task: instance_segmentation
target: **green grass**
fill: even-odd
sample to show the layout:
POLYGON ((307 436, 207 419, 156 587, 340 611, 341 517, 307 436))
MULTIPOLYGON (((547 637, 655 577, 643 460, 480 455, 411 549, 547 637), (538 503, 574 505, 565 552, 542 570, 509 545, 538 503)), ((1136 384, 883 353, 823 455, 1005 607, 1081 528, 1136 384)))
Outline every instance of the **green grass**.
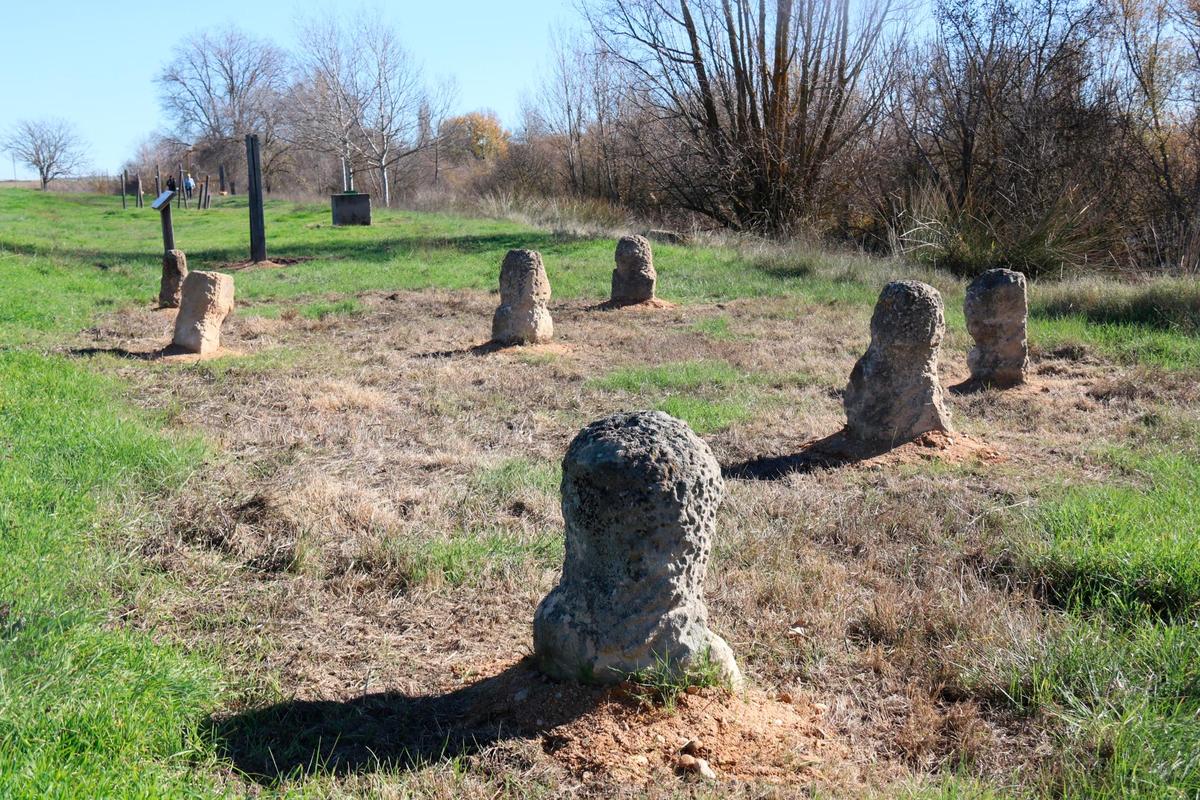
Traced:
POLYGON ((651 390, 680 391, 691 391, 707 387, 730 387, 742 381, 745 376, 728 363, 720 361, 689 361, 642 367, 629 367, 616 370, 590 382, 592 386, 611 391, 643 392, 651 390))
POLYGON ((685 361, 642 367, 624 367, 588 382, 588 386, 608 391, 635 394, 648 405, 685 421, 698 433, 705 434, 719 431, 751 416, 756 406, 771 400, 764 395, 769 388, 808 385, 815 379, 806 373, 749 373, 741 371, 724 361, 685 361))
MULTIPOLYGON (((0 347, 24 344, 40 344, 86 327, 101 314, 111 312, 138 299, 149 305, 157 294, 147 281, 149 270, 134 269, 126 265, 102 271, 94 266, 69 259, 6 253, 0 243, 0 347)), ((0 204, 8 193, 0 191, 0 204)))
MULTIPOLYGON (((236 275, 238 298, 255 301, 432 287, 495 290, 500 261, 510 248, 531 247, 543 254, 556 298, 603 299, 609 288, 614 242, 606 238, 589 239, 551 233, 509 221, 379 209, 370 228, 332 228, 326 207, 270 200, 265 207, 269 257, 306 259, 281 269, 239 271, 236 275)), ((24 271, 50 268, 52 280, 44 286, 48 300, 65 281, 76 281, 86 305, 99 296, 114 304, 149 301, 157 291, 161 242, 157 213, 147 210, 114 208, 110 196, 56 195, 13 189, 0 191, 0 252, 19 259, 24 271), (85 263, 98 274, 76 275, 85 263), (72 269, 67 275, 55 272, 61 266, 72 269)), ((671 300, 690 301, 806 292, 805 276, 751 263, 725 248, 689 248, 659 245, 655 255, 661 295, 671 300)), ((205 212, 183 210, 175 215, 176 239, 193 269, 212 269, 248 258, 247 214, 244 198, 225 198, 205 212)), ((843 296, 845 287, 831 281, 826 294, 843 296)), ((20 286, 32 285, 22 275, 20 286)))
POLYGON ((702 435, 722 430, 751 416, 753 412, 753 403, 745 397, 722 400, 709 400, 685 396, 673 396, 660 401, 656 404, 655 408, 688 423, 695 432, 702 435))
POLYGON ((1188 798, 1200 796, 1200 560, 1196 556, 1200 535, 1200 460, 1176 453, 1137 453, 1116 449, 1105 456, 1121 477, 1106 485, 1071 487, 1044 501, 1031 517, 1032 533, 1020 556, 1032 579, 1047 590, 1048 598, 1062 610, 1060 627, 1042 641, 1023 642, 1013 653, 999 655, 1012 661, 1000 670, 993 690, 1026 714, 1039 714, 1049 720, 1058 740, 1055 770, 1041 777, 1040 795, 1048 797, 1113 798, 1188 798))
POLYGON ((694 332, 699 333, 714 341, 731 341, 740 337, 731 330, 729 319, 723 316, 705 319, 695 323, 690 327, 694 332))
POLYGON ((300 315, 311 319, 324 320, 332 316, 351 316, 363 313, 364 307, 356 298, 346 298, 341 300, 331 301, 320 301, 308 304, 301 308, 300 315))
POLYGON ((721 430, 751 415, 756 397, 746 387, 764 383, 765 376, 745 374, 724 361, 691 361, 662 364, 655 366, 622 368, 589 382, 589 386, 605 390, 643 395, 646 402, 655 408, 685 421, 698 433, 703 434, 721 430))
POLYGON ((655 656, 654 663, 627 676, 627 681, 631 685, 634 696, 651 705, 660 705, 670 711, 675 709, 679 698, 691 687, 704 688, 719 687, 731 688, 728 677, 723 673, 720 665, 712 660, 710 651, 706 650, 700 657, 685 663, 673 661, 667 655, 655 656))
MULTIPOLYGON (((333 303, 365 291, 433 288, 495 290, 500 261, 509 248, 530 247, 542 251, 556 299, 602 299, 608 291, 614 241, 552 233, 505 220, 378 209, 372 227, 332 228, 326 205, 271 201, 266 205, 269 257, 304 259, 282 269, 237 271, 237 298, 265 316, 277 314, 280 302, 333 303)), ((51 341, 84 328, 103 313, 130 305, 151 303, 157 292, 161 243, 157 214, 147 209, 120 210, 111 196, 57 195, 22 189, 0 190, 0 346, 51 341)), ((923 266, 853 255, 834 255, 803 247, 765 247, 750 253, 717 246, 684 247, 659 244, 654 248, 660 295, 675 302, 709 302, 761 296, 793 296, 807 303, 870 307, 885 282, 905 276, 933 282, 944 292, 950 326, 961 330, 962 282, 923 266)), ((1196 337, 1198 282, 1183 279, 1140 291, 1109 281, 1039 284, 1031 288, 1031 339, 1042 350, 1080 344, 1116 359, 1175 369, 1200 369, 1200 337, 1196 337)), ((178 245, 187 252, 192 269, 216 269, 248 258, 248 240, 245 198, 221 198, 208 212, 182 210, 175 218, 178 245)), ((718 341, 735 335, 719 319, 697 323, 697 331, 718 341)))
POLYGON ((1045 796, 1059 797, 1116 798, 1188 798, 1200 797, 1200 629, 1195 621, 1166 622, 1148 619, 1137 625, 1114 624, 1101 618, 1073 619, 1064 632, 1013 665, 1009 693, 1014 703, 1026 712, 1041 711, 1057 722, 1062 760, 1053 776, 1046 776, 1045 796))
POLYGON ((449 537, 414 543, 410 541, 396 541, 390 544, 398 550, 393 557, 399 565, 405 585, 433 583, 453 586, 476 585, 485 577, 501 577, 532 561, 548 569, 559 563, 564 555, 562 535, 556 531, 530 537, 502 528, 483 530, 462 530, 449 537))
POLYGON ((1061 348, 1082 347, 1122 363, 1147 365, 1169 370, 1200 370, 1200 336, 1143 324, 1090 321, 1081 315, 1041 317, 1031 312, 1029 324, 1029 335, 1031 343, 1040 350, 1051 351, 1061 348))
POLYGON ((213 758, 211 747, 198 737, 196 724, 217 699, 221 686, 219 672, 205 659, 121 626, 111 618, 116 581, 131 589, 140 583, 136 562, 106 543, 104 535, 114 521, 103 512, 119 501, 132 502, 139 492, 158 492, 181 480, 199 452, 194 443, 170 444, 121 412, 111 383, 59 358, 0 352, 0 605, 0 797, 181 797, 210 795, 210 780, 192 768, 213 758))
POLYGON ((1200 558, 1195 557, 1200 543, 1200 461, 1178 454, 1139 455, 1117 450, 1109 458, 1125 477, 1120 483, 1072 488, 1037 511, 1039 535, 1029 555, 1030 567, 1040 577, 1057 603, 1070 607, 1123 609, 1141 605, 1162 613, 1184 613, 1200 606, 1200 558))
POLYGON ((1193 278, 1163 277, 1134 284, 1117 284, 1092 278, 1040 285, 1032 300, 1031 311, 1036 315, 1046 317, 1078 317, 1094 323, 1138 326, 1185 333, 1194 335, 1200 333, 1200 282, 1193 278))
POLYGON ((475 477, 473 483, 476 489, 500 501, 508 499, 522 491, 527 490, 547 494, 557 494, 561 477, 561 467, 556 463, 517 457, 503 461, 495 466, 481 470, 475 477))

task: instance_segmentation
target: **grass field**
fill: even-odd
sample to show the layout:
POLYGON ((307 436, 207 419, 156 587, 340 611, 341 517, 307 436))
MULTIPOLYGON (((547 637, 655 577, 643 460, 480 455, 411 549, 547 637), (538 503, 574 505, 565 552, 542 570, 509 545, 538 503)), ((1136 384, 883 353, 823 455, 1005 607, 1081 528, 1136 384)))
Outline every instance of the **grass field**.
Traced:
POLYGON ((1200 286, 1184 279, 1122 284, 1097 277, 1031 287, 1032 383, 1018 390, 948 393, 958 438, 942 448, 910 445, 868 461, 815 468, 791 457, 842 425, 840 390, 866 342, 871 305, 884 281, 909 276, 935 283, 946 298, 948 327, 940 377, 952 388, 966 377, 961 281, 893 261, 744 242, 654 248, 665 310, 595 311, 608 289, 613 240, 529 228, 506 220, 383 211, 372 228, 331 229, 326 208, 278 202, 268 204, 269 253, 282 267, 246 268, 245 205, 237 198, 176 216, 177 239, 192 267, 231 270, 239 306, 225 328, 229 356, 187 365, 130 356, 165 344, 172 317, 156 310, 159 222, 151 210, 121 210, 112 198, 0 190, 0 797, 215 796, 481 797, 634 796, 1197 797, 1200 783, 1200 286), (730 476, 707 589, 713 625, 731 644, 752 687, 739 699, 682 695, 673 708, 630 709, 588 692, 533 680, 524 665, 533 608, 555 581, 563 553, 557 465, 573 433, 612 410, 655 407, 687 420, 709 443, 730 476), (555 346, 490 353, 472 348, 487 338, 499 262, 510 246, 540 249, 554 290, 555 346), (669 757, 677 735, 700 735, 722 782, 710 785, 674 774, 669 757))

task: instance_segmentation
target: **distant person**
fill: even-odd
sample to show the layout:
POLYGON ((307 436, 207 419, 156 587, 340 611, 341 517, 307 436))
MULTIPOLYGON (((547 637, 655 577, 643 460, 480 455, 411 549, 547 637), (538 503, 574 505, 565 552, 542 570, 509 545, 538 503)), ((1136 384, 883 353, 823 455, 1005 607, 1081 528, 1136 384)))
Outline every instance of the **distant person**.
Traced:
POLYGON ((173 175, 172 175, 167 178, 166 185, 166 189, 173 192, 177 190, 177 185, 173 175))
POLYGON ((195 188, 196 184, 190 173, 187 173, 184 182, 185 194, 187 199, 191 199, 195 188))

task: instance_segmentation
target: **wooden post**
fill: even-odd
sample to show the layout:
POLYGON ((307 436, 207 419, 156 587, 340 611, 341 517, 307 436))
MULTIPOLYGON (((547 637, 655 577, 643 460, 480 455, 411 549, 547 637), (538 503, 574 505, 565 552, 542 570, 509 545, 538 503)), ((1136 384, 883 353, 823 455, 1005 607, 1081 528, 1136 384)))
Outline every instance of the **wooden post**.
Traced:
POLYGON ((262 187, 260 145, 258 135, 246 135, 247 163, 247 179, 248 183, 251 251, 251 261, 257 263, 267 259, 262 187))
POLYGON ((161 194, 162 190, 161 179, 161 174, 160 169, 157 164, 155 167, 155 196, 157 197, 161 194))
POLYGON ((219 192, 226 192, 226 172, 225 167, 222 163, 219 167, 218 177, 219 179, 219 192))
POLYGON ((179 201, 182 207, 188 207, 188 203, 186 195, 186 191, 184 185, 184 170, 182 162, 178 166, 178 187, 177 185, 179 201))
POLYGON ((123 170, 121 174, 121 190, 122 208, 127 210, 127 190, 128 182, 127 171, 123 170))
POLYGON ((143 187, 140 175, 140 172, 135 173, 136 199, 136 208, 143 208, 144 206, 143 187))
POLYGON ((157 209, 160 211, 163 241, 164 247, 164 254, 169 251, 175 249, 175 244, 173 226, 171 203, 171 198, 167 198, 165 202, 157 209))
POLYGON ((203 208, 208 209, 210 206, 211 201, 210 184, 210 176, 206 174, 203 185, 203 191, 202 195, 203 199, 203 208))

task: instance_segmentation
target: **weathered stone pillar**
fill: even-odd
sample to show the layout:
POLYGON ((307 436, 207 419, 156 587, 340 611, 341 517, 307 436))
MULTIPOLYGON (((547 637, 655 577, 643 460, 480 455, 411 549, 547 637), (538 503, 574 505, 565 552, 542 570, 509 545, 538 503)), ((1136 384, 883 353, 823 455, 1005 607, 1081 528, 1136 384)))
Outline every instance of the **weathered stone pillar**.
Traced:
POLYGON ((612 273, 611 294, 610 302, 615 305, 633 304, 650 301, 655 299, 656 277, 650 241, 642 236, 626 236, 619 239, 615 253, 616 267, 612 273))
POLYGON ((1026 278, 1021 272, 1004 269, 993 269, 982 274, 971 283, 966 292, 964 307, 967 328, 976 343, 969 353, 968 360, 972 378, 982 384, 996 386, 1012 386, 1025 382, 1028 365, 1027 320, 1028 312, 1026 278))
POLYGON ((186 254, 181 250, 176 249, 167 251, 163 256, 159 298, 159 305, 163 308, 178 308, 180 304, 182 284, 188 273, 186 254))
POLYGON ((556 678, 603 683, 618 683, 637 670, 665 662, 681 671, 700 660, 709 659, 735 684, 741 678, 730 647, 709 629, 702 590, 724 485, 720 467, 708 446, 684 423, 659 411, 618 413, 587 425, 572 441, 563 462, 562 507, 565 525, 565 557, 560 584, 541 601, 534 618, 534 652, 543 671, 556 678))
POLYGON ((939 293, 932 287, 916 281, 900 281, 887 284, 878 299, 871 321, 871 343, 854 367, 844 397, 848 433, 853 439, 878 445, 897 445, 910 441, 927 432, 949 430, 950 426, 937 373, 939 347, 945 332, 943 304, 939 293))
POLYGON ((219 350, 221 326, 234 306, 234 281, 231 276, 213 272, 196 271, 189 273, 183 283, 180 307, 176 319, 173 344, 191 352, 204 355, 219 350))
POLYGON ((495 342, 506 345, 541 343, 551 341, 553 334, 553 323, 547 305, 552 291, 539 253, 531 250, 510 250, 502 263, 500 278, 501 303, 493 318, 492 337, 495 342))

